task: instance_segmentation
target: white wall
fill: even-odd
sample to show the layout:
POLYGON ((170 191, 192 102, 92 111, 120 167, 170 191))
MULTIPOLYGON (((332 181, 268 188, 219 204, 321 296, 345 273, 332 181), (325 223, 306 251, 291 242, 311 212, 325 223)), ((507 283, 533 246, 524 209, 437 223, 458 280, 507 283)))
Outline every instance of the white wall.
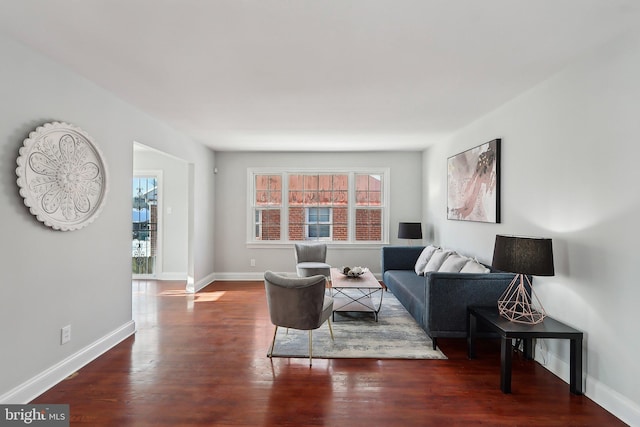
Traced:
POLYGON ((2 341, 0 356, 0 402, 24 403, 134 331, 131 308, 131 271, 130 267, 132 144, 135 140, 186 160, 193 166, 195 203, 194 226, 196 233, 193 269, 196 283, 206 281, 213 272, 213 228, 209 213, 213 211, 213 175, 214 153, 125 103, 92 83, 31 50, 0 35, 0 100, 0 215, 3 239, 0 248, 0 334, 2 341), (92 136, 103 153, 108 168, 109 190, 105 208, 95 222, 80 230, 68 232, 54 231, 40 223, 30 214, 18 192, 15 172, 18 150, 29 133, 44 122, 66 121, 82 128, 92 136), (60 327, 72 325, 72 342, 60 346, 60 327))
MULTIPOLYGON (((215 157, 218 171, 216 182, 216 277, 227 279, 261 279, 264 271, 295 272, 294 250, 291 245, 269 248, 248 248, 246 242, 247 198, 247 167, 276 167, 325 168, 390 167, 390 242, 397 244, 407 244, 397 240, 398 221, 420 221, 422 205, 421 152, 323 153, 276 153, 218 152, 215 157), (250 267, 250 259, 256 259, 256 267, 250 267)), ((369 267, 376 274, 380 274, 380 245, 373 245, 367 248, 360 245, 356 248, 330 246, 326 261, 334 266, 349 265, 361 265, 369 267)))
POLYGON ((133 162, 134 170, 162 170, 161 194, 162 204, 161 223, 162 229, 161 240, 161 263, 159 271, 156 275, 157 279, 177 280, 186 279, 188 267, 188 226, 189 216, 188 193, 188 163, 154 150, 145 149, 141 150, 134 150, 133 162))
MULTIPOLYGON (((548 314, 585 332, 586 395, 632 425, 640 425, 640 375, 637 307, 640 300, 637 272, 640 250, 637 245, 640 196, 637 185, 640 180, 639 157, 640 113, 640 35, 634 34, 609 44, 578 63, 459 132, 449 140, 426 150, 424 156, 425 184, 424 219, 433 226, 435 240, 439 243, 477 256, 484 261, 491 261, 495 233, 553 237, 556 273, 554 277, 535 278, 534 286, 548 314), (495 138, 502 138, 502 225, 446 221, 446 157, 495 138)), ((550 352, 538 351, 539 361, 568 381, 568 342, 545 340, 544 345, 550 352)))

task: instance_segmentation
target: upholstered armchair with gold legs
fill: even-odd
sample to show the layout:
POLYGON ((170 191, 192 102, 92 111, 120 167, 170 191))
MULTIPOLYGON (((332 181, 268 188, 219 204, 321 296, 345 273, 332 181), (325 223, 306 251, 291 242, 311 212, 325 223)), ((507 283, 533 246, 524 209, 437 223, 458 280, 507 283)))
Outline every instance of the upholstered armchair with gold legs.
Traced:
POLYGON ((322 275, 301 278, 283 276, 266 270, 264 277, 267 301, 271 322, 275 325, 275 329, 272 342, 267 356, 272 358, 278 327, 282 327, 309 331, 309 362, 312 366, 312 330, 319 328, 327 320, 332 340, 333 334, 330 319, 333 308, 333 299, 325 294, 326 278, 322 275))
POLYGON ((330 265, 326 263, 327 249, 327 245, 324 243, 295 243, 295 250, 296 270, 298 277, 308 277, 320 274, 328 278, 330 277, 330 265))

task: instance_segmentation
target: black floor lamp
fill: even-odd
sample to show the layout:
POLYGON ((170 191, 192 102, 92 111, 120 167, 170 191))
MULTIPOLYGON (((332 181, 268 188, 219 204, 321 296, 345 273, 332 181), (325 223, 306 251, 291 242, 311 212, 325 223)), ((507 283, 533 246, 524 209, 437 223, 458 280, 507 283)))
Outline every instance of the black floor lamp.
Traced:
POLYGON ((534 292, 528 276, 554 276, 554 269, 552 243, 552 239, 496 235, 492 266, 499 270, 516 273, 514 279, 498 301, 499 314, 511 321, 528 324, 536 324, 542 322, 546 314, 542 305, 534 292))

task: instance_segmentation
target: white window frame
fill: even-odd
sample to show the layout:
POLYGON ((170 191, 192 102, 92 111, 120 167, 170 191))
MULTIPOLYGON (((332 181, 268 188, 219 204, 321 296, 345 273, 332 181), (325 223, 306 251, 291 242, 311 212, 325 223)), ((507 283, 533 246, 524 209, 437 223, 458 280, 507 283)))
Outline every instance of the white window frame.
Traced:
POLYGON ((333 224, 331 220, 331 217, 333 213, 332 207, 328 206, 318 206, 313 207, 309 206, 305 208, 305 240, 322 241, 332 241, 333 237, 333 224), (311 224, 309 217, 309 209, 318 209, 316 210, 324 209, 328 209, 330 218, 329 217, 329 221, 318 221, 311 224), (329 226, 329 236, 323 237, 313 238, 309 236, 309 225, 325 225, 329 226))
MULTIPOLYGON (((386 167, 376 168, 377 167, 368 168, 364 167, 344 169, 340 168, 297 168, 275 167, 249 167, 247 171, 247 208, 246 245, 250 248, 255 248, 281 246, 290 246, 301 241, 288 240, 289 219, 288 190, 288 175, 293 174, 343 174, 348 175, 348 195, 349 199, 348 208, 348 240, 344 241, 325 240, 329 245, 334 246, 368 247, 389 244, 390 201, 390 168, 386 167), (355 241, 355 221, 356 209, 367 209, 371 207, 361 206, 356 206, 355 191, 355 178, 357 174, 381 175, 383 180, 383 192, 380 209, 382 209, 382 235, 380 241, 355 241), (255 240, 255 179, 255 175, 282 175, 282 190, 280 236, 280 240, 255 240)), ((378 206, 370 208, 378 209, 378 206)))
POLYGON ((255 240, 257 235, 261 235, 262 233, 262 220, 263 214, 262 216, 263 210, 261 209, 257 209, 259 210, 253 210, 254 214, 255 213, 253 217, 254 219, 253 235, 253 239, 255 240), (257 215, 258 219, 255 219, 257 215))

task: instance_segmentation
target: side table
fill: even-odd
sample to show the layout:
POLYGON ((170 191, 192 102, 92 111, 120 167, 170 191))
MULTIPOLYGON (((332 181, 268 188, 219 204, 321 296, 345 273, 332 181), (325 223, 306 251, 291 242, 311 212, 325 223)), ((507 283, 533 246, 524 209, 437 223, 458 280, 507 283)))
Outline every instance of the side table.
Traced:
POLYGON ((582 383, 582 351, 583 333, 569 326, 550 317, 545 317, 543 322, 533 325, 514 322, 500 316, 497 307, 487 307, 471 306, 467 309, 468 317, 468 355, 470 359, 475 359, 475 344, 478 321, 499 334, 501 339, 501 361, 500 386, 503 393, 511 393, 511 379, 512 339, 523 339, 523 352, 526 359, 533 359, 533 338, 570 339, 570 392, 578 395, 583 394, 582 383))

